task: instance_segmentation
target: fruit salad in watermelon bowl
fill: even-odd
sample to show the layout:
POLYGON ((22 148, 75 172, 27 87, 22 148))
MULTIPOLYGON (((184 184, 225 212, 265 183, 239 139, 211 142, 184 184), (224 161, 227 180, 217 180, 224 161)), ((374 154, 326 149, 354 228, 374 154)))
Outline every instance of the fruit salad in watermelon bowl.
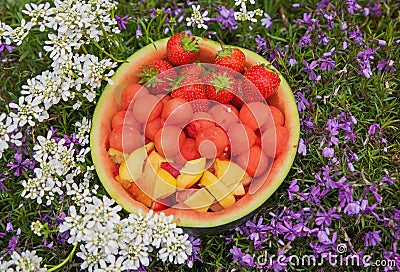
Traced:
POLYGON ((99 100, 94 113, 90 141, 93 161, 100 180, 112 198, 130 213, 152 210, 174 216, 176 224, 193 233, 214 233, 235 226, 253 215, 268 199, 284 180, 290 169, 296 153, 299 136, 299 120, 296 103, 292 91, 283 77, 262 57, 247 49, 223 45, 211 40, 197 37, 184 33, 178 33, 171 37, 156 41, 137 51, 117 71, 113 78, 113 84, 107 85, 99 100))

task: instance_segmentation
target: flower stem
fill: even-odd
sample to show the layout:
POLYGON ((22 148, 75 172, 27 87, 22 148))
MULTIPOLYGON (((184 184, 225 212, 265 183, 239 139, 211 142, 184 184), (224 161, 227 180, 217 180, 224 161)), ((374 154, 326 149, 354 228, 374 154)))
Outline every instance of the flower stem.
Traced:
POLYGON ((53 268, 48 269, 47 272, 55 271, 56 270, 60 268, 66 264, 67 262, 71 260, 77 248, 78 244, 77 242, 74 247, 70 253, 64 261, 57 265, 52 267, 53 268))
POLYGON ((106 51, 105 52, 104 48, 101 47, 96 41, 92 40, 92 43, 103 53, 112 59, 116 62, 122 63, 120 62, 126 62, 123 60, 119 60, 117 59, 112 55, 106 51))

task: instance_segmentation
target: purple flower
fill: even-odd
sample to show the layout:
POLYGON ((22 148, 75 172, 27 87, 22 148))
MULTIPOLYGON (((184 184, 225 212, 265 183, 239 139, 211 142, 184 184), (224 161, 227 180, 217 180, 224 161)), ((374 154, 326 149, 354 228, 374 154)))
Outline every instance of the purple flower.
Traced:
POLYGON ((324 18, 326 18, 328 22, 328 29, 333 29, 334 27, 334 21, 337 15, 336 12, 333 12, 329 14, 324 14, 324 18))
POLYGON ((302 112, 307 109, 310 105, 309 101, 305 98, 304 94, 300 92, 297 92, 295 95, 296 100, 298 107, 298 111, 301 112, 302 112))
POLYGON ((8 189, 2 182, 5 180, 7 180, 7 177, 3 177, 3 174, 0 174, 0 190, 3 191, 7 191, 8 189))
POLYGON ((267 236, 266 232, 270 229, 267 225, 263 225, 263 217, 259 217, 257 224, 251 221, 246 222, 246 227, 250 228, 249 229, 248 231, 249 233, 248 238, 255 243, 254 244, 255 249, 260 250, 262 249, 262 245, 264 242, 267 236))
POLYGON ((217 9, 219 13, 216 15, 215 20, 220 22, 222 27, 222 29, 228 29, 229 33, 230 32, 237 29, 238 27, 237 23, 235 19, 235 14, 234 16, 235 11, 233 9, 229 9, 229 11, 226 7, 222 6, 223 7, 218 7, 217 9))
POLYGON ((123 16, 125 17, 120 17, 117 15, 115 15, 115 20, 116 18, 118 28, 121 30, 125 30, 126 28, 126 24, 128 24, 127 20, 129 17, 129 15, 123 16))
POLYGON ((330 147, 325 147, 322 152, 322 156, 326 158, 332 158, 334 155, 334 149, 330 147))
POLYGON ((319 231, 317 235, 319 242, 325 245, 334 245, 337 239, 337 232, 333 233, 331 240, 328 235, 330 234, 329 229, 327 229, 319 231))
MULTIPOLYGON (((371 8, 367 7, 364 8, 363 11, 364 16, 366 17, 370 15, 381 16, 382 14, 382 12, 380 10, 381 5, 380 4, 376 4, 375 6, 371 8)), ((369 5, 371 3, 368 3, 368 7, 369 5)))
POLYGON ((369 78, 373 75, 372 74, 370 63, 371 62, 369 61, 374 59, 374 56, 375 52, 380 48, 379 46, 373 50, 371 48, 367 47, 365 51, 362 51, 357 54, 358 60, 358 61, 360 68, 359 74, 363 75, 367 78, 369 78))
POLYGON ((382 60, 379 61, 377 65, 377 69, 380 71, 388 72, 389 73, 394 73, 396 72, 396 68, 393 66, 394 62, 393 61, 389 59, 388 61, 382 60))
POLYGON ((0 44, 0 56, 1 54, 4 50, 6 50, 10 53, 12 53, 15 47, 10 45, 4 44, 0 44))
POLYGON ((314 69, 318 67, 318 65, 317 61, 312 61, 309 65, 307 61, 303 59, 302 64, 306 67, 301 69, 306 72, 309 76, 308 79, 311 80, 319 81, 321 77, 322 76, 317 76, 315 72, 314 73, 314 69))
POLYGON ((335 68, 335 62, 332 58, 328 57, 324 58, 320 58, 318 61, 320 62, 320 68, 322 71, 327 70, 329 71, 335 68))
POLYGON ((22 171, 26 172, 29 169, 33 169, 35 163, 29 160, 30 159, 24 159, 26 160, 22 161, 22 154, 20 153, 16 153, 14 156, 16 163, 8 163, 7 165, 9 168, 10 166, 9 171, 13 171, 15 176, 20 176, 21 172, 22 171))
POLYGON ((333 213, 338 209, 335 207, 332 208, 327 211, 329 212, 317 212, 317 218, 315 219, 315 223, 318 225, 324 225, 327 227, 331 225, 332 219, 332 218, 336 219, 340 219, 342 217, 339 215, 333 213))
POLYGON ((292 180, 292 181, 287 191, 288 191, 289 199, 290 200, 292 201, 293 199, 293 194, 297 193, 298 191, 299 193, 299 186, 297 184, 297 180, 292 180))
POLYGON ((365 235, 364 240, 366 248, 367 247, 374 246, 381 241, 379 234, 382 231, 378 230, 380 231, 375 231, 369 232, 365 235))
POLYGON ((311 43, 311 39, 310 35, 304 35, 304 36, 300 38, 298 45, 298 48, 300 48, 304 46, 307 46, 311 43))
POLYGON ((354 42, 361 45, 363 41, 363 34, 360 30, 359 26, 357 25, 355 25, 355 29, 350 32, 348 37, 354 42))
POLYGON ((308 26, 311 26, 316 20, 311 18, 312 16, 312 14, 310 13, 304 13, 303 15, 303 19, 298 19, 296 20, 298 24, 304 24, 308 26))
POLYGON ((358 214, 361 210, 360 202, 359 201, 355 201, 355 202, 348 203, 344 210, 344 214, 345 213, 350 216, 353 215, 358 214))
POLYGON ((356 10, 357 11, 361 9, 361 6, 354 0, 347 0, 346 3, 347 7, 348 5, 347 9, 350 14, 354 14, 356 10))
POLYGON ((255 39, 255 40, 257 43, 257 52, 259 52, 263 50, 266 50, 267 46, 266 43, 266 39, 262 37, 259 35, 257 35, 255 39))
POLYGON ((138 39, 142 36, 141 27, 138 21, 137 25, 137 29, 135 35, 136 33, 136 39, 138 39))
POLYGON ((264 13, 264 18, 261 19, 261 22, 262 26, 263 26, 268 29, 269 28, 272 26, 272 21, 270 16, 268 15, 270 14, 264 13))
POLYGON ((329 0, 322 0, 320 1, 316 4, 316 6, 317 8, 323 10, 325 10, 327 8, 331 1, 329 0))
POLYGON ((383 178, 382 176, 381 182, 386 183, 389 185, 393 185, 394 183, 394 182, 390 177, 388 173, 387 172, 383 178))
POLYGON ((193 236, 189 236, 189 241, 191 242, 192 246, 192 253, 188 258, 186 262, 189 268, 192 268, 194 261, 197 260, 201 262, 203 262, 201 258, 198 255, 199 250, 200 252, 200 245, 201 243, 200 238, 195 239, 193 236))
POLYGON ((302 138, 300 138, 298 145, 298 153, 303 155, 304 157, 307 153, 307 148, 306 144, 302 138))
POLYGON ((375 123, 371 125, 368 131, 368 134, 371 135, 375 134, 375 133, 378 128, 379 132, 381 129, 379 124, 375 123))
POLYGON ((254 257, 249 254, 244 254, 241 249, 235 246, 234 245, 232 249, 230 249, 230 252, 233 256, 233 263, 240 262, 241 265, 249 267, 254 267, 254 257))

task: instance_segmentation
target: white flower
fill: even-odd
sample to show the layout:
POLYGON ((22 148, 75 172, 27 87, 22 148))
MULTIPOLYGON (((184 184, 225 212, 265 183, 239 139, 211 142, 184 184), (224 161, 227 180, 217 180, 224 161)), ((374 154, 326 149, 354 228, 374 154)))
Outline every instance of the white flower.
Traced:
POLYGON ((90 252, 86 250, 84 244, 80 245, 80 250, 82 250, 75 255, 83 260, 83 261, 80 267, 80 268, 84 270, 86 269, 90 272, 94 271, 98 271, 99 267, 99 264, 101 260, 105 260, 106 257, 104 253, 96 249, 92 252, 90 252))
POLYGON ((108 255, 106 259, 106 260, 101 259, 99 262, 100 264, 100 269, 98 270, 99 272, 114 271, 112 272, 123 271, 129 269, 129 267, 123 265, 123 263, 125 259, 123 256, 118 257, 118 259, 113 255, 108 255))
POLYGON ((193 28, 196 24, 197 28, 201 28, 208 29, 208 26, 204 23, 210 20, 210 19, 211 18, 207 17, 208 13, 208 11, 204 11, 202 14, 200 11, 200 5, 192 5, 192 8, 193 12, 191 15, 191 17, 188 17, 186 18, 187 22, 187 26, 192 26, 193 28))
POLYGON ((12 118, 8 116, 4 113, 1 113, 0 116, 0 159, 2 156, 3 151, 7 149, 9 147, 8 143, 10 140, 9 133, 13 132, 17 127, 17 125, 13 122, 12 118))
POLYGON ((7 37, 6 39, 6 43, 8 43, 10 39, 13 42, 18 46, 22 44, 22 42, 28 34, 30 30, 32 27, 32 23, 30 22, 26 23, 25 19, 21 19, 21 25, 14 29, 11 28, 6 26, 6 30, 4 31, 2 36, 7 37))
POLYGON ((81 122, 76 122, 75 125, 78 129, 77 138, 80 144, 85 145, 89 143, 89 135, 91 127, 91 120, 89 120, 85 117, 84 116, 81 122))
POLYGON ((170 238, 167 242, 163 244, 163 246, 158 253, 158 257, 164 262, 168 260, 170 262, 176 264, 183 264, 187 260, 189 255, 191 255, 192 251, 192 246, 188 238, 189 236, 186 234, 182 235, 176 236, 170 238))
POLYGON ((30 227, 34 234, 38 235, 36 236, 40 236, 42 235, 41 231, 43 230, 44 226, 39 220, 32 222, 30 227))
POLYGON ((150 262, 148 254, 149 251, 151 251, 151 247, 146 245, 142 240, 141 237, 137 237, 135 240, 131 241, 127 248, 120 250, 120 254, 125 257, 125 261, 123 263, 124 266, 129 267, 134 270, 139 268, 141 264, 144 266, 148 266, 150 262))
POLYGON ((244 21, 257 22, 257 19, 253 17, 256 15, 255 11, 251 11, 247 10, 246 6, 241 6, 239 10, 239 12, 235 12, 234 15, 236 20, 239 21, 244 21))
POLYGON ((68 243, 73 244, 75 244, 82 241, 84 237, 84 231, 85 231, 88 218, 84 216, 81 216, 84 214, 85 210, 81 207, 80 212, 78 215, 75 206, 71 206, 69 209, 69 216, 65 218, 64 222, 59 226, 59 230, 60 232, 64 232, 69 230, 70 234, 70 236, 68 240, 68 243))
POLYGON ((17 124, 22 127, 28 123, 31 127, 35 125, 34 119, 41 122, 49 117, 47 111, 40 107, 39 108, 40 99, 39 97, 35 97, 31 96, 23 97, 24 96, 19 97, 19 104, 11 103, 10 102, 9 107, 17 110, 17 114, 11 112, 9 116, 13 118, 13 122, 17 124))
POLYGON ((37 5, 33 3, 29 3, 25 5, 25 9, 21 11, 23 12, 22 13, 26 14, 31 17, 32 17, 31 22, 34 26, 36 23, 40 26, 39 30, 43 32, 45 30, 45 26, 43 22, 38 20, 40 18, 42 19, 53 14, 54 13, 54 9, 50 7, 50 3, 46 2, 47 3, 37 5))
MULTIPOLYGON (((246 8, 246 4, 248 0, 235 0, 235 4, 236 6, 240 6, 246 8)), ((255 4, 255 0, 250 0, 249 2, 254 5, 255 4)))
POLYGON ((26 250, 28 251, 23 252, 20 254, 16 251, 14 251, 11 257, 11 261, 12 265, 15 265, 15 271, 32 272, 43 272, 48 270, 46 268, 42 268, 40 267, 40 263, 42 260, 42 258, 37 256, 35 251, 30 252, 32 251, 26 250))

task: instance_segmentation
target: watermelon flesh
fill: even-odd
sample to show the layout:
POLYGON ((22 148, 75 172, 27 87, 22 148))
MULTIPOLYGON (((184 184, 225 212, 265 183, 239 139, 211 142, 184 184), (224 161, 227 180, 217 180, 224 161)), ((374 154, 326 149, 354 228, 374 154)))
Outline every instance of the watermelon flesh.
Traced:
MULTIPOLYGON (((296 103, 292 92, 284 78, 281 75, 281 82, 278 92, 267 100, 269 106, 274 107, 275 118, 281 118, 279 111, 284 115, 284 124, 279 123, 288 132, 286 144, 275 159, 267 172, 254 178, 251 186, 246 194, 232 206, 226 209, 215 208, 216 212, 200 212, 189 208, 183 209, 184 205, 170 207, 163 205, 161 210, 168 215, 174 215, 177 225, 192 230, 196 233, 205 233, 215 232, 239 223, 252 214, 263 205, 284 180, 292 164, 296 154, 299 137, 299 120, 296 103)), ((114 177, 118 170, 116 165, 112 162, 108 153, 109 145, 109 136, 112 130, 112 121, 115 114, 121 110, 121 93, 127 86, 138 83, 139 79, 136 75, 140 70, 143 64, 147 64, 166 57, 166 44, 169 39, 163 39, 145 47, 133 54, 118 70, 113 78, 114 84, 106 87, 98 102, 92 121, 92 128, 90 140, 93 161, 100 180, 109 194, 127 211, 136 213, 140 210, 149 211, 149 206, 133 199, 131 195, 114 177)), ((200 54, 199 61, 203 63, 212 63, 216 52, 222 48, 219 43, 206 39, 200 39, 200 54)), ((246 49, 240 49, 245 53, 247 62, 246 67, 261 63, 267 63, 264 58, 246 49)), ((219 207, 216 203, 211 207, 219 207)), ((159 204, 157 209, 161 209, 159 204)))

